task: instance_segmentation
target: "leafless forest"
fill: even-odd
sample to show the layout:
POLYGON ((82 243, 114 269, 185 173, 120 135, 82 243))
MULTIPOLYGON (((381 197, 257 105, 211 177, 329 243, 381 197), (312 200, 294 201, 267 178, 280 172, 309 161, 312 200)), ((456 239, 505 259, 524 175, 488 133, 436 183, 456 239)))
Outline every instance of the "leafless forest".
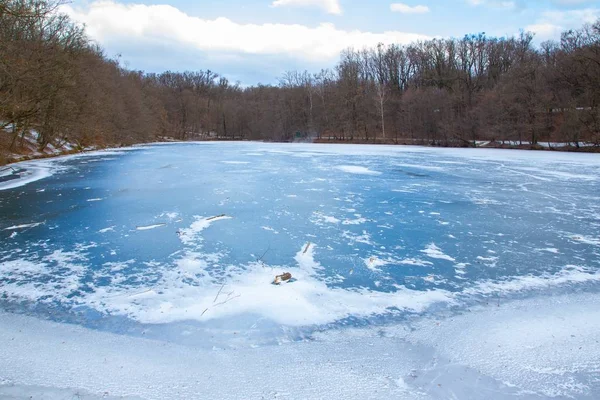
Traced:
POLYGON ((277 85, 241 86, 212 71, 167 72, 159 74, 128 70, 109 57, 87 37, 84 29, 56 11, 60 3, 56 0, 0 0, 0 130, 0 155, 19 150, 24 133, 33 130, 39 132, 38 143, 41 149, 53 142, 66 139, 81 146, 130 144, 167 138, 200 139, 304 140, 409 143, 445 146, 472 146, 477 141, 533 145, 545 141, 569 143, 574 149, 585 143, 600 147, 600 22, 563 33, 560 42, 547 42, 535 46, 533 34, 524 32, 514 37, 489 37, 482 33, 449 39, 437 39, 404 46, 397 45, 345 50, 334 67, 317 73, 290 71, 282 74, 277 85))

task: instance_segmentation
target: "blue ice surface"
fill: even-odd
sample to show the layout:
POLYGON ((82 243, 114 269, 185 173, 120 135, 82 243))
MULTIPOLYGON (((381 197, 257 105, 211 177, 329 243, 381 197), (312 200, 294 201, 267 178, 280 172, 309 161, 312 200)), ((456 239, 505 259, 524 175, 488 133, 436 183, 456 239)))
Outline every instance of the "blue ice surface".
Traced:
MULTIPOLYGON (((370 325, 389 325, 413 316, 466 308, 471 305, 574 290, 597 292, 600 263, 600 164, 591 156, 476 150, 243 143, 199 143, 139 147, 122 153, 66 158, 51 162, 61 167, 51 177, 0 193, 0 304, 3 309, 114 332, 183 341, 180 330, 238 330, 251 341, 295 340, 309 337, 315 331, 370 325), (197 312, 186 318, 160 320, 160 306, 186 308, 194 294, 202 293, 211 298, 235 281, 239 290, 258 284, 244 280, 259 262, 268 277, 297 265, 295 258, 309 244, 314 247, 314 260, 323 267, 313 272, 315 282, 324 282, 332 294, 328 302, 340 300, 330 317, 312 321, 307 310, 306 322, 289 325, 277 318, 277 298, 248 308, 255 299, 227 294, 227 313, 208 320, 197 312), (446 293, 451 302, 436 302, 416 311, 385 300, 368 310, 342 312, 345 295, 352 296, 406 292, 415 293, 446 293), (180 235, 199 219, 221 215, 231 218, 214 222, 184 243, 180 235), (181 261, 191 259, 205 263, 190 273, 181 275, 181 261), (144 296, 148 290, 166 301, 145 303, 144 296)), ((318 308, 329 307, 318 300, 325 292, 307 295, 307 302, 318 308)), ((269 287, 269 278, 259 284, 269 287)))

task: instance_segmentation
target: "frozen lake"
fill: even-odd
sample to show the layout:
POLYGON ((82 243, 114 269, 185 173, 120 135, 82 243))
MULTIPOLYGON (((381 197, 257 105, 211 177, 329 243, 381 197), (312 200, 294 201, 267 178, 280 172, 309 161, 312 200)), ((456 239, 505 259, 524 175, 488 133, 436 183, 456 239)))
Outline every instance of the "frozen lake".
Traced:
POLYGON ((20 164, 0 174, 0 358, 11 361, 0 365, 0 395, 48 393, 59 398, 70 390, 115 396, 213 398, 482 398, 565 398, 592 399, 600 397, 600 159, 598 155, 475 149, 437 149, 413 147, 242 143, 159 144, 20 164), (271 284, 276 274, 290 272, 295 281, 278 286, 271 284))

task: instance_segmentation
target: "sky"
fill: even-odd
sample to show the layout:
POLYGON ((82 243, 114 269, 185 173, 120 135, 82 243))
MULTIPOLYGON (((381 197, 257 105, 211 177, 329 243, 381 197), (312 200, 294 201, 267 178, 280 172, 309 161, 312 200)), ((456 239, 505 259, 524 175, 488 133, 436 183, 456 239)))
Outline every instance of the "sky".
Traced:
POLYGON ((513 36, 521 29, 534 32, 536 43, 559 38, 562 30, 577 28, 600 18, 600 0, 402 0, 245 0, 74 0, 61 9, 77 22, 85 25, 89 37, 102 46, 109 57, 119 57, 121 64, 131 69, 152 72, 196 70, 211 70, 243 85, 272 84, 287 70, 317 72, 321 69, 334 67, 342 50, 351 47, 358 49, 391 43, 408 44, 415 41, 438 37, 461 37, 466 34, 484 32, 489 36, 513 36))

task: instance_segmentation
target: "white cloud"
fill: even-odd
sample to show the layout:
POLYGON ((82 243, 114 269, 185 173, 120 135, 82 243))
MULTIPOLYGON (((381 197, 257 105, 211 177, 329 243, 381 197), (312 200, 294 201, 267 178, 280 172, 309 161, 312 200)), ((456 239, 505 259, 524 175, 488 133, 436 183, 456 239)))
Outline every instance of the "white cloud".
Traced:
POLYGON ((538 20, 533 24, 526 27, 527 31, 535 32, 537 40, 541 41, 553 39, 559 39, 562 32, 567 30, 580 28, 584 23, 594 23, 600 16, 600 8, 585 8, 587 9, 561 11, 557 10, 551 10, 543 12, 538 20))
POLYGON ((404 44, 429 38, 424 35, 394 31, 375 33, 356 30, 342 30, 329 23, 312 27, 296 24, 240 24, 223 17, 211 20, 190 16, 171 6, 165 5, 127 5, 109 1, 98 1, 79 8, 67 5, 61 9, 76 21, 85 24, 88 34, 101 44, 134 42, 157 43, 167 48, 176 46, 211 54, 228 54, 284 56, 309 62, 337 59, 341 50, 350 47, 358 48, 375 46, 380 42, 385 44, 398 43, 404 44))
POLYGON ((408 14, 419 14, 431 12, 430 11, 429 7, 422 5, 410 6, 406 4, 402 3, 394 3, 390 5, 391 11, 396 12, 408 14))
POLYGON ((342 14, 342 9, 339 0, 275 0, 272 4, 273 7, 287 6, 310 7, 317 7, 321 8, 327 12, 331 14, 342 14))
POLYGON ((579 5, 587 3, 589 3, 593 0, 555 0, 552 2, 558 5, 579 5))
POLYGON ((550 23, 539 23, 537 24, 528 25, 525 30, 536 34, 536 39, 543 41, 550 39, 557 39, 560 35, 563 30, 563 28, 557 25, 550 23))
POLYGON ((520 0, 519 1, 515 0, 466 0, 467 3, 473 6, 481 6, 485 5, 494 8, 498 9, 511 10, 515 10, 524 8, 525 6, 524 2, 520 0))

